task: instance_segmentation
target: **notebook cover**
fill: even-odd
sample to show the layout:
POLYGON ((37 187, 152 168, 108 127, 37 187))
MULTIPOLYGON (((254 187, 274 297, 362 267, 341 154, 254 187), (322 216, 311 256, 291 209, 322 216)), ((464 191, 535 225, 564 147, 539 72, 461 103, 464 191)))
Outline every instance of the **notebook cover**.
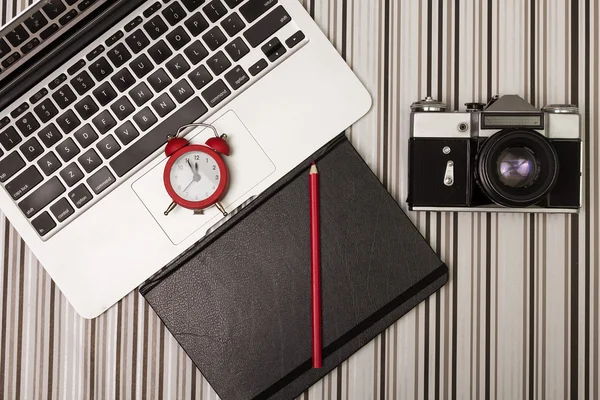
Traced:
POLYGON ((144 283, 140 291, 222 400, 277 399, 294 399, 448 281, 448 270, 343 134, 312 156, 204 239, 195 245, 144 283), (323 369, 311 369, 311 322, 309 193, 308 174, 312 161, 316 161, 319 169, 320 189, 323 350, 323 369))

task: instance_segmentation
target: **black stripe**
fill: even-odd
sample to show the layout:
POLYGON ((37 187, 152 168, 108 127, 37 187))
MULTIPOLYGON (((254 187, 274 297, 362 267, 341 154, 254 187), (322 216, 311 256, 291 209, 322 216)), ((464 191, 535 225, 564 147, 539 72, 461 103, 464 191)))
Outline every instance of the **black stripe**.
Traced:
POLYGON ((390 50, 390 0, 385 0, 384 27, 384 79, 383 120, 383 157, 382 180, 383 185, 387 187, 388 185, 388 161, 389 120, 389 108, 390 110, 389 98, 390 50))
POLYGON ((315 0, 310 0, 309 5, 309 13, 312 19, 313 18, 314 20, 315 14, 315 0))
POLYGON ((9 270, 8 265, 9 250, 10 240, 9 242, 10 234, 10 224, 8 220, 4 219, 5 228, 4 233, 5 237, 4 244, 4 253, 3 262, 4 268, 3 279, 2 302, 2 309, 1 334, 0 338, 1 342, 0 347, 0 394, 4 393, 5 362, 5 355, 7 339, 6 336, 7 324, 8 322, 6 317, 8 288, 8 274, 9 270))
POLYGON ((534 351, 535 347, 535 284, 535 253, 534 249, 535 245, 535 236, 536 232, 535 225, 535 218, 534 214, 529 214, 529 249, 530 253, 529 258, 529 337, 528 350, 529 366, 528 375, 529 399, 534 400, 534 391, 535 381, 534 377, 535 363, 534 351))
POLYGON ((337 400, 342 400, 342 380, 343 368, 341 364, 337 367, 336 372, 337 370, 337 400))
POLYGON ((120 366, 121 362, 121 347, 122 325, 122 301, 118 303, 117 310, 117 326, 116 330, 117 338, 116 336, 115 365, 115 399, 118 400, 120 399, 120 388, 121 370, 120 366))
POLYGON ((427 19, 427 74, 426 78, 427 82, 427 95, 430 96, 432 95, 432 0, 428 0, 427 19))
POLYGON ((197 369, 193 363, 192 368, 192 374, 191 393, 191 399, 195 399, 196 397, 196 373, 197 369))
POLYGON ((491 273, 491 213, 486 213, 486 249, 485 260, 486 276, 485 285, 486 289, 485 302, 485 379, 485 394, 484 398, 489 399, 490 398, 490 387, 491 373, 490 362, 491 342, 490 338, 491 334, 491 273))
POLYGON ((444 44, 444 23, 443 0, 438 0, 438 69, 437 67, 438 77, 437 98, 440 100, 444 98, 443 87, 443 77, 444 73, 443 62, 443 51, 445 47, 444 44))
MULTIPOLYGON (((579 353, 578 338, 579 284, 578 286, 579 272, 579 219, 577 214, 571 215, 571 308, 570 312, 571 316, 571 374, 570 378, 571 390, 571 399, 578 399, 578 357, 579 353)), ((579 66, 579 42, 578 38, 579 28, 579 0, 571 0, 571 75, 572 79, 571 84, 571 101, 574 105, 579 103, 579 78, 578 74, 579 66)))
POLYGON ((493 59, 492 56, 493 48, 492 44, 493 26, 492 16, 493 2, 492 0, 488 0, 487 13, 487 95, 490 99, 494 94, 492 92, 492 75, 493 67, 492 63, 493 59))
POLYGON ((48 354, 48 392, 47 390, 49 400, 53 398, 53 374, 54 366, 53 368, 54 358, 54 334, 55 326, 54 328, 55 310, 55 296, 56 292, 55 288, 55 284, 52 280, 50 283, 50 302, 49 331, 48 354))
MULTIPOLYGON (((144 341, 143 349, 144 353, 143 355, 142 370, 142 386, 143 390, 142 395, 142 400, 146 400, 147 396, 148 387, 147 382, 147 378, 148 360, 150 353, 148 350, 149 344, 148 346, 149 328, 148 330, 149 322, 149 303, 144 301, 144 327, 143 325, 144 341)), ((195 393, 195 377, 196 369, 194 366, 193 371, 192 389, 192 393, 195 393)), ((194 396, 191 397, 194 398, 194 396)))
POLYGON ((459 62, 460 58, 460 0, 455 0, 454 9, 455 18, 454 25, 455 35, 454 44, 455 48, 454 73, 454 109, 458 110, 459 106, 460 82, 459 76, 460 68, 459 62))
POLYGON ((535 0, 531 0, 530 7, 530 98, 529 100, 531 104, 535 105, 536 99, 536 58, 535 54, 536 50, 536 9, 535 0))
POLYGON ((15 392, 17 398, 20 398, 22 367, 22 349, 23 311, 23 294, 25 277, 24 276, 24 267, 25 249, 26 245, 22 239, 20 240, 19 257, 19 292, 17 326, 17 354, 16 373, 15 392))
POLYGON ((134 399, 136 398, 137 384, 137 357, 138 335, 138 310, 139 296, 137 292, 134 295, 133 326, 132 353, 132 359, 131 382, 131 398, 134 399))
POLYGON ((95 396, 95 390, 96 356, 96 320, 95 318, 91 320, 91 325, 90 329, 91 333, 90 338, 90 355, 89 353, 90 361, 90 370, 89 379, 90 377, 89 396, 90 400, 94 400, 95 396))
POLYGON ((458 213, 454 212, 453 215, 453 241, 452 280, 453 294, 452 305, 453 309, 452 326, 452 346, 451 351, 452 363, 451 388, 452 386, 451 396, 452 400, 456 399, 457 369, 457 337, 458 305, 457 307, 458 297, 457 293, 458 291, 458 213))
POLYGON ((347 54, 347 20, 348 16, 347 15, 348 11, 347 9, 348 7, 347 2, 348 0, 343 0, 342 3, 342 45, 341 54, 343 59, 346 60, 347 54))
POLYGON ((423 398, 428 400, 429 396, 429 325, 430 303, 430 298, 426 298, 424 302, 425 307, 424 318, 424 352, 423 375, 423 398))
POLYGON ((385 400, 385 385, 386 381, 385 377, 386 371, 386 364, 385 366, 386 359, 385 355, 386 349, 386 336, 385 331, 380 335, 381 338, 380 353, 380 400, 385 400))
POLYGON ((159 371, 158 380, 159 378, 158 387, 158 397, 161 398, 163 397, 163 390, 165 377, 164 376, 164 346, 165 326, 162 322, 160 325, 159 354, 159 371))
MULTIPOLYGON (((439 291, 435 295, 436 310, 435 311, 435 348, 434 371, 435 382, 434 383, 434 399, 440 399, 440 364, 441 352, 440 348, 441 338, 441 296, 439 291)), ((442 243, 441 220, 442 213, 438 213, 438 218, 436 222, 436 252, 439 256, 441 252, 442 243)))
MULTIPOLYGON (((590 178, 591 174, 590 167, 590 105, 590 28, 590 1, 586 0, 585 5, 585 63, 584 67, 585 79, 583 86, 584 88, 584 122, 585 129, 584 133, 585 151, 584 175, 585 201, 585 210, 591 212, 590 197, 590 178)), ((584 254, 585 280, 584 297, 585 301, 584 308, 584 315, 589 315, 590 309, 590 270, 591 266, 590 259, 590 232, 591 218, 585 218, 584 254)), ((585 399, 590 399, 590 318, 585 318, 584 348, 583 351, 584 355, 585 399)))

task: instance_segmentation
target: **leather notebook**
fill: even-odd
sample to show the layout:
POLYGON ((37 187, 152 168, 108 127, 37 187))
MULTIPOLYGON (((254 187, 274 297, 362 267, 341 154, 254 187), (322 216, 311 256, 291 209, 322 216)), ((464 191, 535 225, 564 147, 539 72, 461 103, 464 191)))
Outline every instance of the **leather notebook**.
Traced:
POLYGON ((160 271, 141 285, 140 291, 222 400, 294 399, 448 281, 448 270, 343 134, 341 134, 160 271), (323 369, 312 369, 309 192, 309 169, 313 160, 318 164, 320 188, 321 264, 323 369))

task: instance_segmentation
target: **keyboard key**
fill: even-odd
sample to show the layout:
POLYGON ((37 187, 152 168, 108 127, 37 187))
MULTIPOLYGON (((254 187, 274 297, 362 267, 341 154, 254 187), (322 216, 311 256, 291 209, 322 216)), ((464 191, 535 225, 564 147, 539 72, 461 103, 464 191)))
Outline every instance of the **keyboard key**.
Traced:
POLYGON ((11 43, 13 47, 18 47, 26 41, 30 36, 22 25, 18 25, 14 30, 6 33, 7 40, 11 43))
POLYGON ((130 91, 129 90, 129 95, 134 101, 138 107, 140 107, 150 100, 153 96, 152 92, 144 82, 142 82, 130 91))
POLYGON ((133 117, 134 120, 142 132, 144 132, 157 122, 157 119, 149 107, 146 107, 133 117))
POLYGON ((148 74, 154 67, 151 62, 145 54, 143 54, 135 60, 130 64, 130 68, 131 68, 138 78, 141 78, 148 74))
POLYGON ((182 27, 178 27, 175 29, 166 36, 167 39, 171 45, 176 51, 180 49, 190 42, 190 38, 188 34, 184 30, 182 27))
POLYGON ((233 13, 222 21, 221 25, 227 34, 231 37, 235 36, 238 33, 246 26, 240 17, 237 13, 233 13))
POLYGON ((19 202, 19 207, 28 218, 32 217, 66 191, 64 187, 57 177, 53 177, 37 189, 20 203, 19 202))
POLYGON ((52 147, 55 144, 62 138, 62 135, 54 124, 50 124, 42 129, 39 133, 38 136, 45 146, 48 148, 52 147))
POLYGON ((145 24, 143 25, 144 29, 153 40, 155 40, 162 35, 168 31, 168 27, 164 21, 161 17, 157 15, 145 24))
POLYGON ((11 126, 4 131, 0 135, 0 142, 4 148, 4 149, 8 151, 15 147, 19 143, 22 141, 21 137, 18 133, 15 128, 11 126))
POLYGON ((80 150, 75 143, 71 138, 66 138, 62 143, 57 146, 56 150, 61 158, 62 158, 64 162, 68 162, 70 160, 80 152, 80 150))
POLYGON ((231 63, 222 51, 215 54, 208 59, 207 64, 214 74, 218 76, 230 67, 231 63))
POLYGON ((303 40, 305 39, 305 34, 301 31, 296 32, 296 33, 286 40, 286 44, 289 48, 293 48, 303 40))
POLYGON ((34 112, 42 122, 42 123, 46 123, 58 114, 58 111, 50 99, 47 99, 34 108, 34 112))
POLYGON ((242 58, 249 53, 249 49, 242 38, 240 37, 229 43, 225 48, 226 52, 227 52, 234 62, 238 62, 242 58))
POLYGON ((182 0, 182 2, 187 9, 191 12, 195 10, 202 5, 205 1, 206 0, 182 0))
POLYGON ((101 57, 101 58, 97 60, 90 65, 89 69, 92 74, 99 82, 105 79, 109 75, 113 72, 113 68, 110 65, 105 57, 101 57))
POLYGON ((89 146, 97 140, 98 136, 90 125, 88 123, 77 131, 73 134, 75 138, 83 149, 87 148, 89 146))
POLYGON ((24 21, 24 23, 31 33, 35 34, 45 26, 48 24, 48 20, 43 16, 41 12, 37 11, 24 21))
POLYGON ((9 125, 11 121, 9 117, 5 117, 1 119, 0 120, 0 129, 2 129, 9 125))
POLYGON ((44 148, 34 136, 19 147, 21 151, 25 157, 30 162, 34 160, 44 152, 44 148))
POLYGON ((80 71, 86 64, 85 60, 81 59, 78 61, 70 67, 69 68, 67 71, 68 74, 72 76, 73 75, 80 71))
POLYGON ((286 48, 281 43, 278 38, 274 38, 268 42, 268 43, 261 47, 261 49, 271 62, 275 62, 277 60, 287 52, 286 48))
POLYGON ((107 167, 104 167, 86 180, 88 184, 97 195, 101 193, 110 186, 117 181, 107 167))
POLYGON ((85 153, 78 158, 79 163, 87 173, 90 173, 100 166, 103 162, 94 149, 90 149, 85 153))
POLYGON ((209 53, 199 40, 197 40, 194 42, 184 50, 184 52, 188 59, 195 65, 199 63, 208 56, 209 53))
POLYGON ((194 91, 185 79, 183 79, 173 86, 170 90, 171 94, 174 96, 178 103, 182 104, 190 97, 194 94, 194 91))
POLYGON ((209 83, 213 80, 213 77, 208 70, 204 65, 202 65, 190 74, 188 76, 193 85, 199 90, 205 87, 209 83))
POLYGON ((122 31, 118 31, 115 33, 105 41, 105 45, 108 47, 110 47, 116 43, 118 41, 124 37, 124 33, 122 31))
POLYGON ((32 96, 30 97, 29 101, 33 104, 37 103, 39 101, 45 97, 48 93, 48 90, 45 88, 43 88, 40 90, 32 96))
POLYGON ((156 12, 162 7, 161 3, 157 1, 156 3, 155 3, 143 12, 144 17, 148 18, 156 12))
POLYGON ((0 59, 4 58, 7 54, 9 54, 11 50, 9 45, 8 45, 4 39, 0 38, 0 59))
POLYGON ((121 147, 118 144, 112 135, 109 135, 97 144, 97 148, 105 159, 109 159, 110 158, 119 151, 121 147))
POLYGON ((116 122, 108 110, 105 110, 95 117, 92 121, 95 127, 96 127, 100 134, 104 134, 116 125, 116 122))
POLYGON ((209 26, 208 21, 203 17, 201 13, 197 12, 185 22, 185 25, 193 36, 196 37, 206 30, 209 26))
POLYGON ((256 20, 265 13, 271 8, 279 2, 276 0, 251 0, 240 7, 240 12, 246 20, 250 23, 256 20))
POLYGON ((102 45, 100 45, 98 46, 86 55, 87 60, 90 61, 94 60, 97 57, 102 53, 105 51, 105 47, 102 45))
POLYGON ((54 152, 49 152, 40 159, 37 163, 40 168, 46 176, 50 176, 53 173, 60 168, 61 164, 54 152))
POLYGON ((66 25, 74 19, 78 14, 78 13, 76 10, 72 9, 66 14, 62 16, 59 20, 59 24, 64 26, 66 25))
POLYGON ((220 27, 214 27, 209 31, 205 34, 202 37, 204 41, 210 49, 211 51, 215 50, 227 41, 227 38, 219 28, 220 27))
POLYGON ((231 8, 235 8, 238 5, 244 1, 245 0, 224 0, 227 5, 231 8))
POLYGON ((36 186, 43 181, 43 178, 35 166, 32 165, 15 178, 10 182, 5 185, 7 192, 11 195, 14 200, 17 200, 24 196, 36 186))
POLYGON ((61 177, 69 187, 73 186, 82 179, 83 179, 84 175, 80 168, 78 167, 76 163, 71 163, 60 172, 61 177))
POLYGON ((202 9, 211 22, 215 23, 227 13, 227 8, 218 0, 213 0, 202 9))
POLYGON ((173 26, 177 24, 187 16, 186 13, 178 2, 175 2, 168 6, 163 10, 162 14, 170 25, 173 26))
POLYGON ((21 157, 16 151, 6 156, 4 159, 0 160, 0 182, 4 183, 11 178, 26 165, 25 161, 21 157))
POLYGON ((98 105, 94 101, 91 96, 87 96, 75 105, 75 109, 79 114, 84 121, 92 117, 99 109, 98 105))
POLYGON ((104 82, 103 84, 93 91, 93 94, 101 106, 105 106, 117 97, 116 91, 114 90, 109 82, 104 82))
POLYGON ((77 6, 80 11, 84 11, 92 5, 99 0, 84 0, 82 1, 80 0, 80 2, 77 6))
POLYGON ((115 130, 115 133, 121 142, 126 146, 137 137, 140 135, 132 123, 128 121, 124 124, 115 130))
POLYGON ((60 89, 51 95, 55 101, 61 109, 65 109, 70 105, 76 100, 76 96, 68 85, 65 85, 60 89))
POLYGON ((63 114, 56 119, 57 124, 58 124, 65 134, 68 134, 81 124, 79 119, 72 110, 69 110, 63 114))
POLYGON ((37 130, 40 126, 39 122, 36 119, 30 111, 19 119, 15 121, 15 124, 23 136, 27 137, 28 136, 37 130))
POLYGON ((123 43, 119 43, 118 45, 108 51, 107 54, 108 57, 116 68, 119 68, 132 58, 131 54, 128 50, 123 43))
POLYGON ((50 82, 48 86, 49 86, 50 90, 52 90, 56 89, 59 85, 63 83, 67 80, 67 76, 64 74, 62 74, 60 75, 50 82))
POLYGON ((16 52, 14 53, 3 61, 2 60, 2 65, 4 68, 8 68, 11 66, 21 58, 21 57, 20 53, 16 52))
POLYGON ((148 52, 154 61, 157 65, 162 63, 170 57, 173 53, 164 40, 161 40, 151 47, 148 52))
POLYGON ((142 17, 138 16, 124 26, 125 33, 126 32, 130 32, 143 22, 143 21, 142 17))
POLYGON ((63 198, 57 202, 50 207, 50 210, 54 216, 59 222, 63 222, 70 217, 74 213, 74 209, 70 204, 67 199, 63 198))
POLYGON ((39 235, 43 237, 49 233, 53 229, 57 226, 55 221, 52 218, 48 212, 44 212, 39 216, 32 221, 32 225, 39 235))
POLYGON ((123 68, 123 69, 116 73, 111 79, 115 85, 119 92, 123 92, 133 85, 136 81, 132 74, 127 68, 123 68))
MULTIPOLYGON (((257 23, 246 30, 243 35, 252 47, 256 47, 262 43, 291 21, 291 18, 282 6, 279 6, 257 23)), ((240 10, 251 3, 247 3, 242 6, 240 10)))
POLYGON ((39 39, 38 38, 34 38, 28 42, 20 48, 20 49, 23 54, 27 54, 31 51, 41 43, 39 39))
POLYGON ((129 47, 130 47, 134 54, 137 54, 150 44, 150 41, 142 31, 143 30, 139 29, 135 31, 135 32, 125 39, 125 41, 129 47))
POLYGON ((29 104, 27 103, 23 103, 11 112, 11 114, 10 114, 12 118, 17 118, 27 110, 29 109, 29 104))
POLYGON ((91 77, 87 72, 88 71, 83 71, 73 79, 70 82, 73 87, 80 96, 85 94, 88 91, 95 86, 95 83, 91 77))
POLYGON ((165 134, 175 133, 180 126, 194 122, 207 113, 208 109, 198 97, 195 97, 185 105, 181 107, 168 118, 158 125, 152 130, 148 132, 131 146, 127 148, 111 161, 110 165, 118 176, 121 177, 131 170, 166 143, 167 139, 165 134))
POLYGON ((232 88, 235 90, 239 89, 242 86, 249 81, 250 78, 248 76, 245 72, 242 67, 236 65, 232 70, 225 74, 225 78, 232 88))
POLYGON ((225 99, 231 94, 231 92, 222 80, 218 80, 201 93, 203 97, 211 107, 215 107, 225 99))
POLYGON ((40 37, 42 40, 46 40, 47 39, 59 30, 59 26, 56 24, 51 24, 50 26, 40 33, 40 37))
POLYGON ((175 104, 166 92, 159 97, 151 103, 152 106, 159 116, 162 117, 166 116, 169 113, 175 108, 175 104))
POLYGON ((148 79, 148 81, 156 93, 160 92, 169 86, 172 82, 172 81, 165 71, 161 68, 150 76, 148 79))
POLYGON ((190 67, 181 54, 179 54, 167 63, 166 66, 169 71, 174 78, 177 79, 190 69, 190 67))
POLYGON ((79 209, 83 207, 91 200, 92 200, 92 196, 88 189, 87 189, 83 183, 76 188, 70 192, 68 196, 74 205, 79 209))
POLYGON ((135 111, 135 107, 134 107, 126 96, 121 97, 121 98, 111 105, 111 109, 116 116, 119 120, 123 120, 129 116, 129 115, 135 111))
POLYGON ((47 17, 51 20, 55 19, 62 14, 66 10, 66 6, 62 2, 61 0, 47 0, 46 4, 42 8, 47 17))

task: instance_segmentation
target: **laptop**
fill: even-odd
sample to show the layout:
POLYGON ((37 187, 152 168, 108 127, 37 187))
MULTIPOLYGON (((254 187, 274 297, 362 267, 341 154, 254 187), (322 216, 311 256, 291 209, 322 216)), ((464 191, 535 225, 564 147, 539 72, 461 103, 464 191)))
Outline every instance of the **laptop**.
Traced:
MULTIPOLYGON (((0 30, 0 207, 79 315, 87 319, 100 315, 169 262, 237 212, 311 154, 364 115, 372 105, 368 92, 297 0, 46 0, 35 2, 0 30), (213 207, 198 215, 183 207, 164 213, 171 202, 163 182, 166 137, 189 123, 207 123, 226 136, 232 151, 226 160, 230 175, 229 187, 221 202, 225 213, 213 207)), ((184 131, 189 142, 203 144, 214 132, 200 127, 184 131)))

